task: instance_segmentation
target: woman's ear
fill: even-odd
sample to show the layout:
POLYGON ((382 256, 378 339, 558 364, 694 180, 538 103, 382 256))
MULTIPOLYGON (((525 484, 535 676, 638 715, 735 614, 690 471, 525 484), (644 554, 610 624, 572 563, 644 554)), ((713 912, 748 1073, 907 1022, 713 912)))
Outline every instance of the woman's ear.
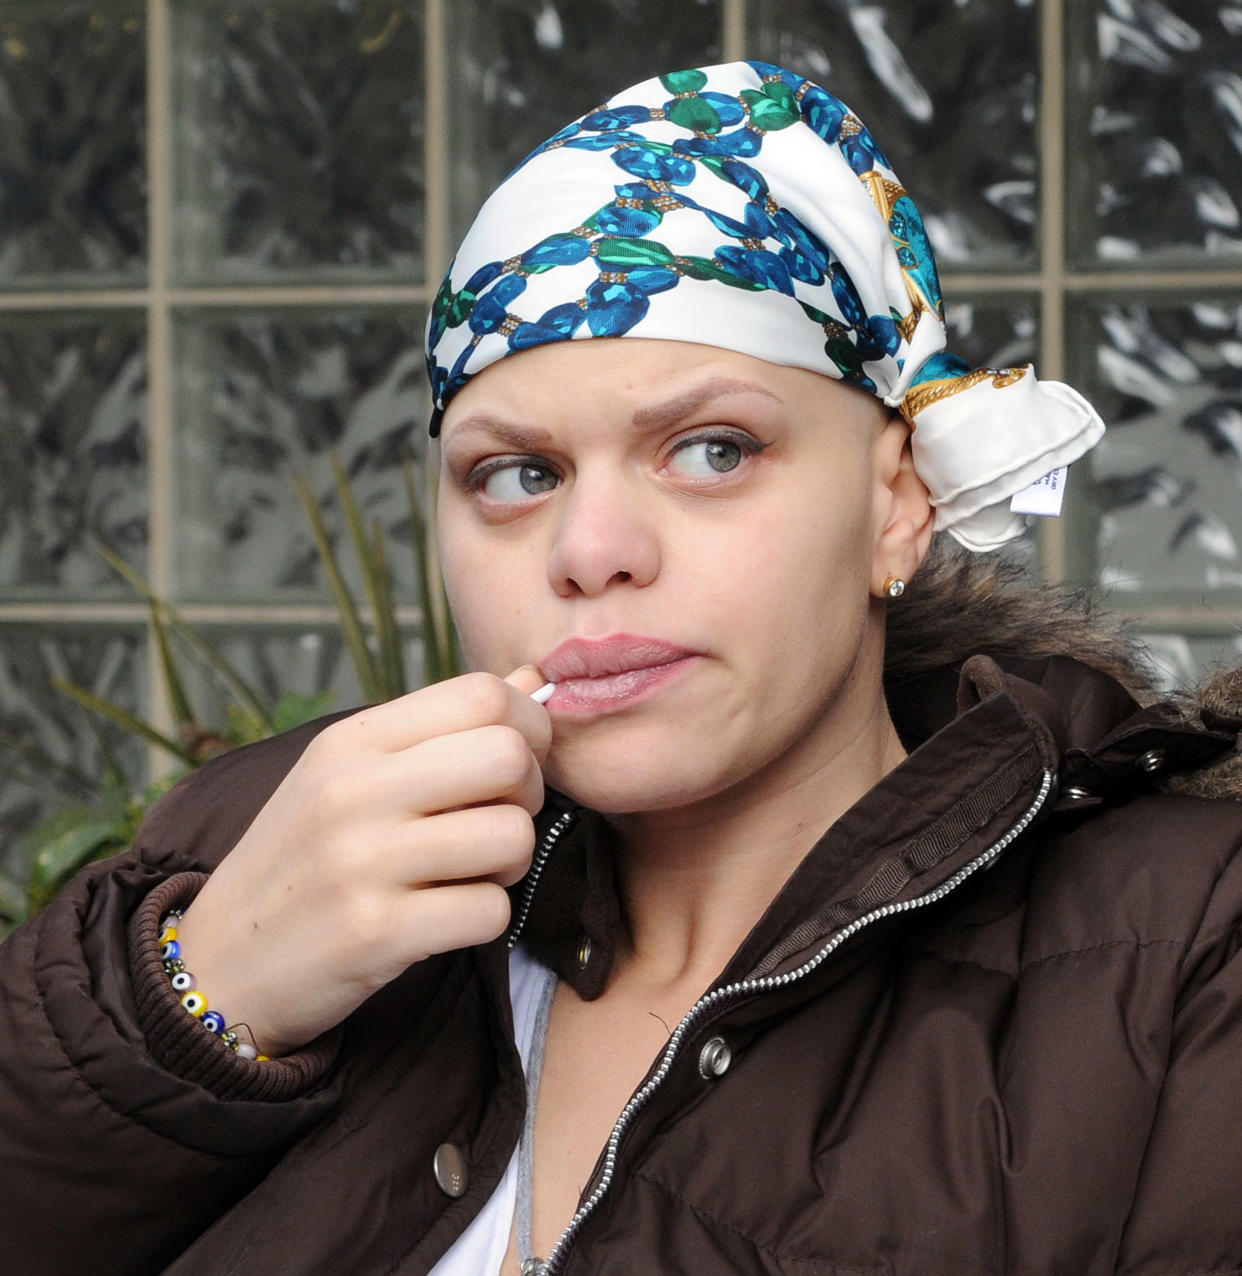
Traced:
POLYGON ((935 510, 931 503, 929 491, 914 467, 910 442, 911 428, 899 412, 893 412, 877 436, 873 453, 877 506, 876 535, 872 567, 871 593, 877 598, 890 596, 887 586, 893 580, 909 581, 917 571, 929 548, 934 528, 935 510))

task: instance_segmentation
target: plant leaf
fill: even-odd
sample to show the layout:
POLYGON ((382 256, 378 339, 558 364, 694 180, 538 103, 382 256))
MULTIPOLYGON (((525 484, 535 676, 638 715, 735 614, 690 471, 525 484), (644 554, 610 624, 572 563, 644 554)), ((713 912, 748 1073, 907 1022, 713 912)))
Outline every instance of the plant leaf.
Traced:
POLYGON ((377 521, 374 525, 372 557, 375 573, 374 628, 379 644, 379 657, 385 699, 394 699, 407 691, 404 656, 391 590, 391 573, 385 549, 382 526, 377 521))
POLYGON ((36 828, 27 840, 33 851, 31 863, 31 895, 32 903, 55 890, 62 880, 98 854, 104 847, 123 844, 125 817, 74 806, 36 828))
POLYGON ((431 602, 431 574, 426 523, 415 479, 414 460, 407 452, 401 466, 406 482, 406 498, 410 507, 410 534, 414 542, 415 578, 419 586, 419 609, 423 623, 423 684, 437 683, 447 674, 433 602, 431 602))
POLYGON ((170 626, 221 679, 236 700, 265 722, 270 722, 268 711, 261 698, 236 671, 195 628, 183 619, 173 606, 158 597, 144 579, 140 576, 118 555, 102 542, 94 541, 92 545, 111 567, 137 592, 151 604, 158 607, 170 626))
POLYGON ((184 687, 170 642, 168 628, 163 618, 160 606, 152 600, 149 605, 152 628, 158 650, 160 665, 174 720, 180 727, 194 724, 197 720, 184 687))
POLYGON ((331 711, 334 698, 332 691, 323 691, 309 695, 291 692, 282 696, 275 706, 273 718, 277 732, 283 732, 318 718, 331 711))
MULTIPOLYGON (((373 630, 378 638, 380 628, 379 598, 382 587, 372 545, 367 535, 356 500, 338 456, 333 452, 330 458, 338 494, 361 575, 366 598, 373 617, 373 630)), ((383 660, 381 653, 377 662, 371 663, 377 677, 377 688, 382 690, 383 660)))
POLYGON ((24 921, 28 914, 29 908, 26 892, 21 883, 6 873, 0 872, 0 920, 15 924, 24 921))
POLYGON ((32 787, 40 787, 40 781, 46 778, 44 773, 52 772, 89 794, 98 791, 99 784, 70 764, 57 759, 36 746, 4 732, 0 732, 0 747, 8 748, 20 756, 27 764, 35 769, 36 776, 28 778, 19 774, 12 777, 32 787))
POLYGON ((83 687, 60 678, 52 678, 52 684, 55 688, 72 697, 89 710, 109 719, 126 730, 164 749, 187 764, 193 764, 193 756, 179 742, 161 733, 158 729, 118 706, 97 696, 83 687))
POLYGON ((373 661, 367 646, 364 631, 356 604, 346 585, 319 508, 304 477, 299 476, 295 481, 297 491, 307 517, 317 549, 335 599, 343 634, 357 673, 364 698, 369 704, 380 700, 378 681, 373 661))

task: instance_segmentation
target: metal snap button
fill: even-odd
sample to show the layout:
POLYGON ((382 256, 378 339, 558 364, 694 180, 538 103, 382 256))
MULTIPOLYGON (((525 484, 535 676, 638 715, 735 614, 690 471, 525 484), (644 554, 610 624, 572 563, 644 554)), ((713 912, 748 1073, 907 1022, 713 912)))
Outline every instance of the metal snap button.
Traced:
POLYGON ((702 1077, 707 1080, 717 1079, 725 1074, 731 1065, 732 1057, 731 1049, 723 1038, 717 1036, 708 1040, 702 1048, 699 1058, 699 1070, 702 1077))
POLYGON ((464 1154, 460 1148, 450 1143, 444 1143, 438 1147, 434 1155, 433 1164, 434 1175, 439 1186, 449 1197, 458 1198, 465 1193, 469 1180, 469 1173, 464 1154))
POLYGON ((577 952, 577 962, 580 969, 585 969, 590 961, 592 953, 592 945, 589 937, 583 936, 580 942, 577 952))
POLYGON ((1153 773, 1163 768, 1165 764, 1165 751, 1160 749, 1153 749, 1142 754, 1135 761, 1136 768, 1147 773, 1153 773))

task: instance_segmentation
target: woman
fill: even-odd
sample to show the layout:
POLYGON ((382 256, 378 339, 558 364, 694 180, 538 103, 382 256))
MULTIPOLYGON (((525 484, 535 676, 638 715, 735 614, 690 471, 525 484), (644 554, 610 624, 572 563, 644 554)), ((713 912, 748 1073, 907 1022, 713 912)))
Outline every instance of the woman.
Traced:
POLYGON ((1087 450, 1102 428, 1080 398, 1023 370, 971 371, 945 355, 938 284, 917 211, 863 126, 826 92, 781 69, 752 62, 661 77, 627 91, 549 140, 490 199, 460 250, 429 323, 444 567, 472 674, 226 757, 180 785, 150 819, 132 855, 94 868, 8 947, 3 1140, 17 1174, 0 1248, 17 1270, 369 1272, 1221 1272, 1242 1270, 1242 970, 1237 951, 1242 807, 1163 790, 1235 784, 1240 701, 1223 681, 1204 708, 1140 707, 1111 673, 1135 677, 1123 644, 1001 588, 1002 572, 967 568, 942 548, 909 591, 938 527, 976 550, 999 544, 1021 526, 1010 499, 1087 450))

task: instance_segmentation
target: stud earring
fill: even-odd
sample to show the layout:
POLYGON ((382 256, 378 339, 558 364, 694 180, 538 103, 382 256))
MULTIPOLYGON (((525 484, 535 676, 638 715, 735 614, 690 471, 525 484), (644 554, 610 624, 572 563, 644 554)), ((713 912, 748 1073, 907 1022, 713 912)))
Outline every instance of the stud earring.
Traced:
POLYGON ((906 582, 901 578, 889 575, 886 579, 882 588, 882 592, 890 599, 896 600, 904 594, 906 587, 906 582))

